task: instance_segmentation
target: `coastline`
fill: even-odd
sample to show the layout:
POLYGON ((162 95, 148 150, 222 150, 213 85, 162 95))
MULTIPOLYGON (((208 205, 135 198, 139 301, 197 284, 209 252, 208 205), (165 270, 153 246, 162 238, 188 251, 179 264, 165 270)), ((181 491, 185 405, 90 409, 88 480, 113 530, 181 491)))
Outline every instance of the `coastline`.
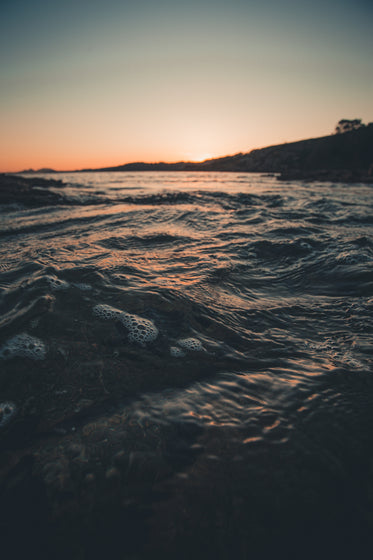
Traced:
POLYGON ((44 168, 35 171, 30 169, 10 174, 15 175, 30 174, 33 178, 39 174, 51 173, 56 174, 60 173, 145 172, 195 172, 199 171, 212 172, 254 173, 279 174, 278 179, 283 180, 320 181, 325 182, 361 183, 373 183, 373 124, 371 123, 359 129, 318 138, 314 138, 256 149, 249 152, 205 160, 201 162, 183 161, 170 163, 164 162, 133 162, 111 167, 91 168, 58 171, 44 168))
POLYGON ((320 182, 356 183, 373 184, 373 170, 364 171, 344 169, 336 170, 322 170, 308 171, 296 170, 283 171, 277 178, 279 181, 295 181, 320 182))

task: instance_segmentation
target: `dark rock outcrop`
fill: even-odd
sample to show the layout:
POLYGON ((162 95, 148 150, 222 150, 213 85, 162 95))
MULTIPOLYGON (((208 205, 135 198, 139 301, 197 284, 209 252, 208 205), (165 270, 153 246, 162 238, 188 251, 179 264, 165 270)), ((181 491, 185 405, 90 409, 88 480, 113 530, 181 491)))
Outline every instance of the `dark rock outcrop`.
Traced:
POLYGON ((49 189, 52 188, 61 188, 66 185, 60 180, 45 179, 37 177, 25 178, 18 175, 14 175, 0 174, 0 204, 22 204, 22 206, 34 207, 38 206, 51 205, 65 202, 63 194, 49 189))

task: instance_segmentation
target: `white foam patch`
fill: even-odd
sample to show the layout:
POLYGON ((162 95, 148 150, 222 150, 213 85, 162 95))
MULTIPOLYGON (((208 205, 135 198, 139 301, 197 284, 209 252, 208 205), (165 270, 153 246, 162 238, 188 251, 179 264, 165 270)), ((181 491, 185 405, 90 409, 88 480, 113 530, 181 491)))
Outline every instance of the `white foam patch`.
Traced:
POLYGON ((205 350, 201 342, 196 338, 186 338, 184 339, 180 339, 176 341, 176 344, 180 347, 186 350, 191 351, 203 351, 205 350))
POLYGON ((45 359, 46 353, 47 351, 46 346, 42 340, 24 333, 15 336, 4 344, 0 349, 0 358, 9 359, 16 357, 25 357, 37 360, 45 359))
POLYGON ((144 345, 149 342, 153 342, 157 338, 158 334, 158 330, 152 321, 133 314, 129 314, 123 311, 120 318, 121 323, 130 331, 128 337, 131 342, 136 342, 142 345, 144 345))
POLYGON ((15 404, 11 402, 3 402, 1 403, 0 404, 0 428, 6 425, 15 415, 17 411, 17 408, 15 404))
POLYGON ((171 346, 170 349, 170 355, 173 357, 178 357, 176 358, 183 357, 186 355, 184 351, 180 348, 176 346, 171 346))
POLYGON ((49 285, 52 290, 61 290, 68 289, 69 287, 69 283, 56 277, 51 276, 47 276, 46 279, 49 285))
POLYGON ((143 346, 147 343, 152 342, 158 337, 158 330, 154 323, 150 320, 136 315, 125 312, 105 304, 98 304, 93 309, 93 313, 100 318, 106 320, 119 320, 128 331, 128 339, 132 342, 137 342, 143 346))
POLYGON ((122 311, 113 307, 109 305, 103 304, 97 304, 93 309, 93 311, 94 315, 95 315, 101 319, 106 320, 110 320, 117 319, 117 321, 122 313, 122 311))

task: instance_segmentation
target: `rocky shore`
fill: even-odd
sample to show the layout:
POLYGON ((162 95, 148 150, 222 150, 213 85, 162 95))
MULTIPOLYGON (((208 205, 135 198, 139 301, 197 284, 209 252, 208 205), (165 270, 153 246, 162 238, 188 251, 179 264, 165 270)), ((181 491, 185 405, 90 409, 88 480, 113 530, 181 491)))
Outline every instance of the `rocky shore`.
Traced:
POLYGON ((61 189, 66 185, 60 180, 45 179, 38 177, 25 178, 21 176, 17 175, 0 174, 0 204, 22 204, 22 206, 33 207, 56 204, 65 202, 63 194, 49 189, 61 189))
POLYGON ((332 170, 325 169, 310 171, 301 170, 297 169, 284 171, 276 178, 281 181, 299 181, 322 182, 356 183, 360 183, 373 184, 373 167, 372 169, 365 171, 344 169, 332 170))

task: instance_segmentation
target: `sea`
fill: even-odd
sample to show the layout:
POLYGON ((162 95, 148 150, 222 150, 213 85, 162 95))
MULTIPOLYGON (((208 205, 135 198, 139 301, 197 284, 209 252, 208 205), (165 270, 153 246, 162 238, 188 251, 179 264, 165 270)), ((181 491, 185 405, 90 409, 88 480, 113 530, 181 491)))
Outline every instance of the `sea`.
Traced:
POLYGON ((3 205, 0 210, 0 530, 4 547, 21 559, 28 550, 40 558, 83 560, 103 558, 126 560, 173 559, 345 558, 364 558, 373 545, 373 185, 279 180, 275 175, 244 173, 95 172, 41 175, 45 179, 60 179, 63 184, 37 187, 61 194, 61 202, 52 206, 3 205))

